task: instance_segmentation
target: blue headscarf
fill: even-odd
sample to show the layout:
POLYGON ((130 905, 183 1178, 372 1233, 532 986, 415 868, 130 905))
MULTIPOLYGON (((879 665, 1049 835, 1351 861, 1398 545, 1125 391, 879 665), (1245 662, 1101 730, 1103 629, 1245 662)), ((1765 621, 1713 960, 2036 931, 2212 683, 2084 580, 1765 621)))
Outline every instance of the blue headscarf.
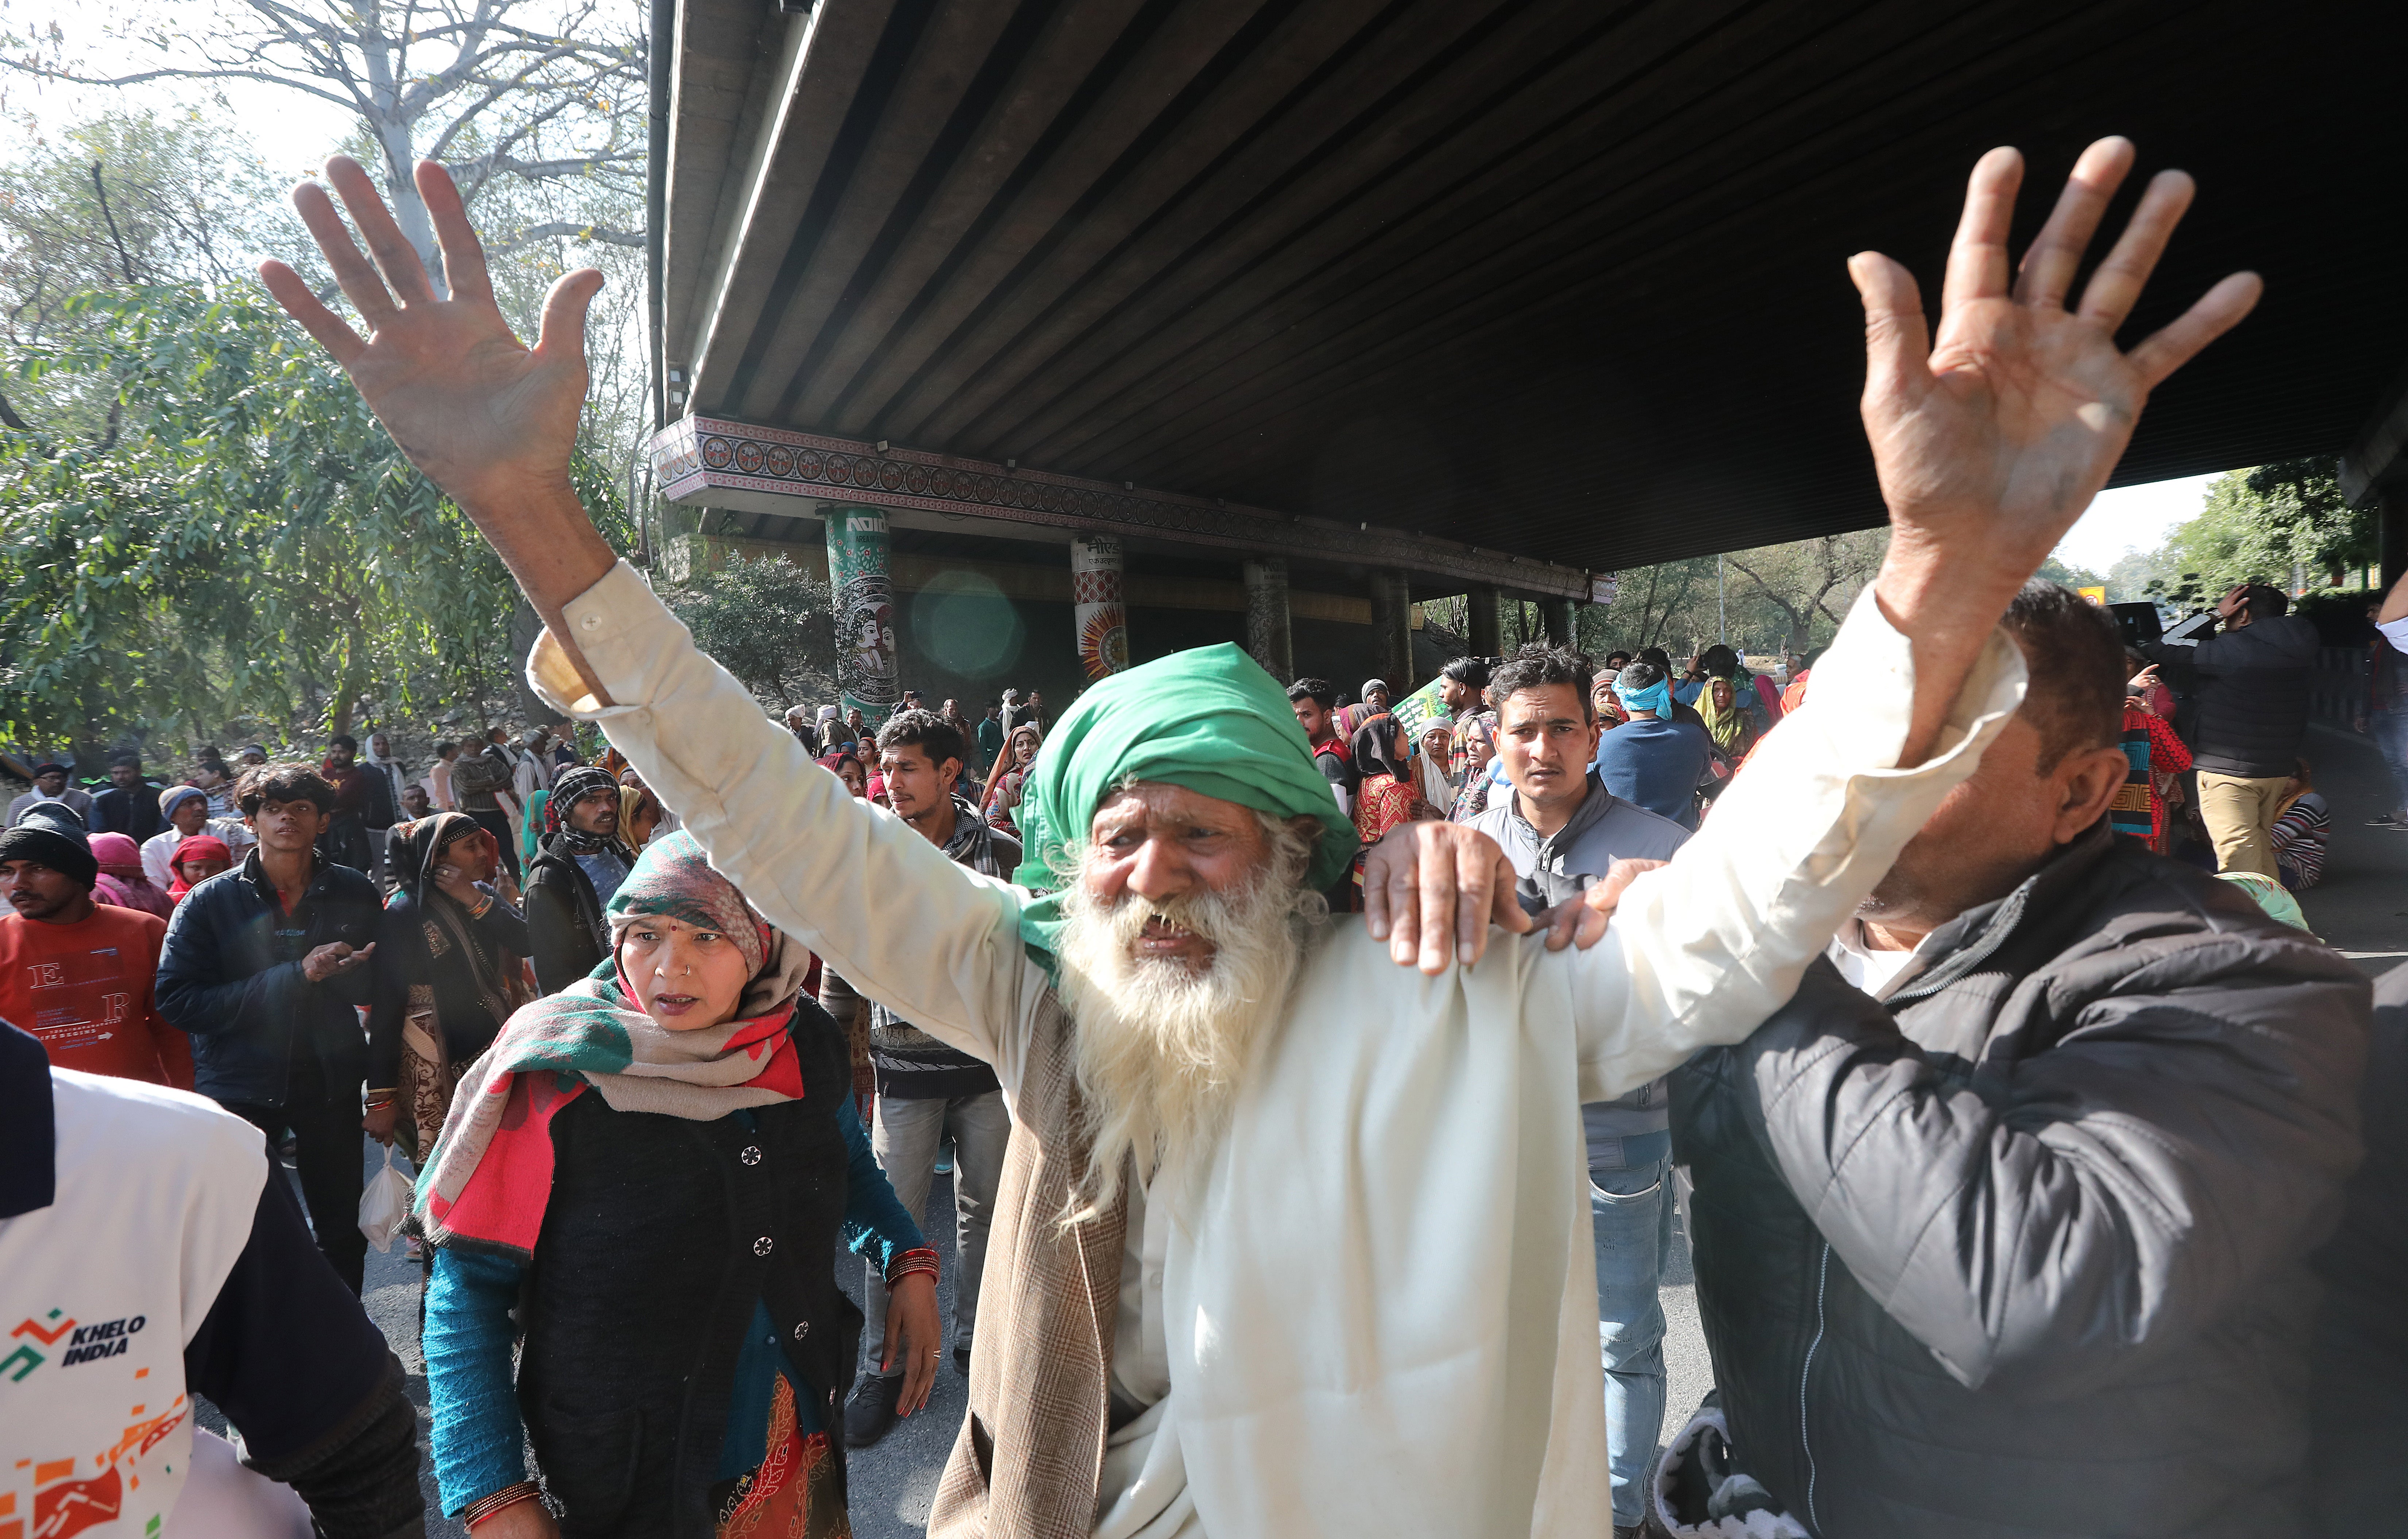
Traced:
POLYGON ((1669 717, 1673 703, 1669 681, 1660 680, 1649 685, 1636 689, 1626 686, 1618 679, 1613 685, 1616 696, 1627 710, 1651 712, 1660 717, 1669 717))

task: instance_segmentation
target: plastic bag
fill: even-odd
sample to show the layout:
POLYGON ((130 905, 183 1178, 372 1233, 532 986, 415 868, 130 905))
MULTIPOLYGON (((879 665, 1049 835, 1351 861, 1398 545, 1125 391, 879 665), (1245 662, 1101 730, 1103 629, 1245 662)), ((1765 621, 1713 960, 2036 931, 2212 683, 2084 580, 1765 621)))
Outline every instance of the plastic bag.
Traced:
POLYGON ((385 1146, 383 1167, 367 1180, 358 1207, 359 1229, 380 1254, 387 1253, 409 1216, 413 1195, 413 1184, 409 1177, 394 1168, 393 1147, 385 1146))

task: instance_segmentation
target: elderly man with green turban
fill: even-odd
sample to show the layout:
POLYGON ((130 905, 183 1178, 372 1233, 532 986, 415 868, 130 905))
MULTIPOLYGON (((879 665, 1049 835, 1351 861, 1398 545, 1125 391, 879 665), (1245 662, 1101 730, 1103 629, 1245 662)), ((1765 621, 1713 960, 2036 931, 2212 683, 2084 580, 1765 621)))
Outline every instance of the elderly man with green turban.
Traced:
MULTIPOLYGON (((263 270, 276 295, 345 366, 394 435, 491 539, 548 624, 529 674, 563 710, 597 722, 761 912, 900 1016, 995 1065, 1015 1116, 986 1262, 969 1410, 930 1517, 933 1536, 1595 1535, 1611 1524, 1579 1106, 1647 1082, 1707 1044, 1739 1042, 1776 1006, 2022 698, 2023 664, 1996 619, 2112 471, 2150 389, 2250 307, 2256 280, 2235 277, 2128 354, 2113 340, 2189 195, 2178 172, 2157 180, 2077 311, 2063 301, 2131 147, 2094 146, 2011 285, 2005 249, 2020 159, 1994 151, 1974 170, 1935 347, 1906 269, 1870 252, 1850 264, 1867 315, 1866 424, 1894 532, 1886 561, 1816 671, 1816 685, 1670 866, 1627 883, 1609 928, 1597 902, 1539 936, 1500 890, 1501 852, 1464 826, 1423 824, 1371 852, 1369 928, 1328 915, 1318 897, 1354 845, 1278 684, 1228 645, 1163 658, 1091 688, 1046 742, 1023 805, 1030 858, 1012 884, 974 873, 812 765, 595 533, 567 476, 584 384, 578 332, 599 274, 563 278, 530 351, 502 323, 456 191, 439 166, 418 167, 453 297, 438 297, 361 166, 338 157, 327 171, 377 259, 371 266, 314 184, 295 200, 373 337, 363 339, 280 263, 263 270)), ((523 1503, 491 1520, 487 1539, 548 1532, 541 1507, 523 1503)))

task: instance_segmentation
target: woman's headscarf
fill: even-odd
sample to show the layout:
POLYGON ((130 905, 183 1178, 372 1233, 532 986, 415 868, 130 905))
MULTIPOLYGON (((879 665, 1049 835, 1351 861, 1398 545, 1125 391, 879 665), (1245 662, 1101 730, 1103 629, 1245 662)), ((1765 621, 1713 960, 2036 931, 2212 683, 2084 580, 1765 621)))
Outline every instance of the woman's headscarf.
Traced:
POLYGON ((173 899, 150 881, 141 862, 138 845, 126 834, 110 832, 90 835, 89 846, 105 880, 113 883, 117 893, 110 898, 117 905, 167 918, 172 914, 173 899))
POLYGON ((186 861, 213 857, 232 864, 233 855, 225 842, 212 835, 197 835, 179 842, 169 857, 173 879, 167 893, 172 903, 179 902, 193 889, 183 870, 186 861))
POLYGON ((866 786, 867 772, 854 745, 849 742, 834 748, 817 757, 815 762, 841 779, 841 766, 849 761, 862 771, 866 786))
POLYGON ((420 819, 396 825, 388 832, 388 870, 402 890, 423 899, 437 890, 432 873, 442 851, 463 837, 482 832, 482 828, 468 813, 440 811, 420 819))
POLYGON ((1425 726, 1420 735, 1419 751, 1415 756, 1418 767, 1418 785, 1425 801, 1433 808, 1450 808, 1455 797, 1456 783, 1448 770, 1454 733, 1448 723, 1434 721, 1425 726))
POLYGON ((1736 751, 1746 724, 1737 699, 1736 687, 1732 685, 1733 698, 1729 707, 1719 706, 1714 698, 1716 683, 1730 683, 1727 680, 1709 679, 1698 694, 1695 706, 1715 744, 1726 751, 1736 751))
POLYGON ((1352 734, 1351 748, 1354 766, 1361 776, 1385 774, 1409 784, 1410 763, 1398 760, 1392 741, 1398 725, 1392 712, 1379 712, 1366 719, 1352 734))
POLYGON ((681 829, 648 847, 608 906, 614 969, 519 1009, 459 1088, 438 1143, 419 1179, 416 1209, 431 1240, 523 1258, 532 1255, 551 1187, 550 1119, 590 1087, 613 1109, 711 1122, 738 1111, 799 1100, 805 1087, 788 1025, 811 958, 808 950, 760 920, 734 885, 711 868, 699 842, 681 829), (665 917, 721 933, 738 947, 751 974, 730 1020, 712 1026, 671 1032, 646 1014, 621 961, 626 932, 646 916, 665 917))
POLYGON ((991 770, 979 803, 982 811, 993 808, 996 794, 1006 776, 1017 769, 1017 744, 1025 734, 1034 747, 1042 744, 1042 731, 1033 723, 1023 723, 1013 728, 1007 738, 1003 750, 991 770))

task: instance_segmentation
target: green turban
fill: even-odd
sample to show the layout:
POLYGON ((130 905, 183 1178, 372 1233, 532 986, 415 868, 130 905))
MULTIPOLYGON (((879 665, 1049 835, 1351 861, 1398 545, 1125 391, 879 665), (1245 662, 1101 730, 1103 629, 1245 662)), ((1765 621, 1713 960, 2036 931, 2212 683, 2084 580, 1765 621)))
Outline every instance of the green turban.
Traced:
MULTIPOLYGON (((1107 678, 1082 695, 1046 739, 1015 812, 1024 838, 1025 858, 1014 880, 1031 889, 1057 887, 1067 845, 1085 838, 1097 805, 1125 779, 1165 783, 1283 817, 1314 816, 1324 827, 1304 881, 1314 889, 1330 886, 1346 872, 1358 845, 1357 834, 1321 772, 1283 686, 1238 646, 1226 643, 1181 652, 1107 678)), ((1025 908, 1021 930, 1032 956, 1051 971, 1062 915, 1059 899, 1048 896, 1025 908)))

